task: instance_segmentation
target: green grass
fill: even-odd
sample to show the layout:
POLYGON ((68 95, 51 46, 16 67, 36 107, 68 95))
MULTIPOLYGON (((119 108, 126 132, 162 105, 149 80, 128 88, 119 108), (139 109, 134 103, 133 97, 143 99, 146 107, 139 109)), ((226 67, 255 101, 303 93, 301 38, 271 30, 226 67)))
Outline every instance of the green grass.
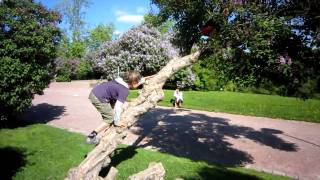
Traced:
POLYGON ((136 149, 122 145, 118 150, 113 159, 113 163, 119 171, 118 175, 118 179, 127 179, 131 175, 143 170, 147 168, 150 162, 161 162, 166 170, 166 180, 173 180, 176 178, 182 178, 186 180, 205 179, 272 179, 290 179, 287 177, 277 176, 270 174, 239 167, 228 167, 226 166, 209 164, 205 162, 201 161, 194 161, 189 159, 178 157, 164 153, 156 152, 139 148, 136 149), (119 164, 117 163, 122 162, 119 164))
POLYGON ((0 176, 5 176, 0 179, 10 179, 13 175, 17 179, 63 179, 67 172, 71 167, 75 166, 81 162, 86 153, 90 151, 93 147, 84 143, 84 136, 79 134, 73 133, 46 125, 30 125, 30 126, 13 129, 1 129, 0 134, 1 138, 0 143, 0 156, 1 162, 2 172, 6 172, 6 174, 0 176))
MULTIPOLYGON (((1 179, 11 179, 12 175, 16 179, 55 179, 59 180, 64 178, 69 169, 79 164, 83 159, 86 153, 92 149, 92 146, 84 144, 84 136, 76 133, 73 133, 46 125, 40 125, 38 124, 14 129, 0 129, 1 140, 0 141, 1 179)), ((239 167, 232 167, 220 166, 206 163, 202 161, 195 161, 163 153, 146 150, 140 148, 136 149, 121 145, 116 152, 111 163, 119 169, 118 180, 127 179, 128 176, 138 172, 147 168, 149 162, 162 162, 166 170, 166 179, 175 179, 177 176, 185 179, 263 179, 290 179, 286 177, 276 176, 239 167)), ((103 175, 107 171, 100 173, 103 175)))
MULTIPOLYGON (((224 112, 238 114, 258 116, 266 117, 279 118, 293 120, 300 120, 312 122, 320 123, 320 99, 311 99, 303 101, 303 100, 291 97, 285 97, 273 95, 267 95, 243 93, 236 92, 212 91, 207 92, 195 91, 184 91, 184 102, 183 107, 185 108, 220 112, 224 112)), ((173 90, 165 90, 165 98, 158 105, 165 106, 172 106, 170 100, 173 96, 173 90)), ((137 91, 131 91, 129 97, 130 99, 137 97, 137 91)))

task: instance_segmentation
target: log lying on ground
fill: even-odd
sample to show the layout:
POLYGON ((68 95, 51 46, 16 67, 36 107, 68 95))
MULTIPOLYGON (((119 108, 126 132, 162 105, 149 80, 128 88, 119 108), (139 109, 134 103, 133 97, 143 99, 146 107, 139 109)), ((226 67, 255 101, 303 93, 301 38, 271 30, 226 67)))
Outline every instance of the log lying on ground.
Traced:
POLYGON ((117 176, 118 170, 116 168, 112 167, 111 168, 108 173, 106 177, 105 176, 104 180, 112 180, 116 179, 116 174, 117 176))
POLYGON ((150 163, 148 168, 147 169, 140 172, 136 174, 132 175, 127 179, 129 180, 163 180, 165 175, 165 170, 162 164, 163 163, 156 163, 152 164, 150 163))
POLYGON ((166 66, 161 69, 156 75, 146 81, 142 90, 142 92, 134 101, 124 104, 124 110, 121 116, 121 121, 127 123, 127 128, 120 128, 112 127, 107 130, 104 134, 100 142, 87 156, 81 163, 78 167, 70 169, 66 178, 66 179, 71 180, 84 180, 101 179, 98 176, 101 169, 109 165, 111 161, 111 156, 113 152, 121 142, 126 136, 127 131, 137 120, 139 116, 145 113, 152 108, 164 97, 164 93, 162 88, 167 79, 171 77, 175 73, 181 69, 185 67, 189 66, 199 59, 200 51, 196 52, 191 54, 180 58, 174 58, 169 61, 166 66))

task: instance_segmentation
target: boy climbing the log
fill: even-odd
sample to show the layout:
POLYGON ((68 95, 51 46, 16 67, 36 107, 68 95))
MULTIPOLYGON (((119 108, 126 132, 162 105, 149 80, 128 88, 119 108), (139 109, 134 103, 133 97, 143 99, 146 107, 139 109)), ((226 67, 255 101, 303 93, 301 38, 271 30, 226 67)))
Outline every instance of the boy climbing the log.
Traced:
POLYGON ((123 78, 119 77, 114 80, 106 82, 99 84, 93 88, 89 96, 92 103, 101 114, 104 122, 100 125, 87 136, 87 144, 96 144, 99 142, 96 138, 97 135, 111 126, 112 124, 117 127, 125 127, 125 124, 120 123, 120 116, 122 111, 122 107, 129 93, 129 89, 136 89, 140 85, 144 83, 145 79, 141 77, 138 71, 130 71, 125 74, 123 78))

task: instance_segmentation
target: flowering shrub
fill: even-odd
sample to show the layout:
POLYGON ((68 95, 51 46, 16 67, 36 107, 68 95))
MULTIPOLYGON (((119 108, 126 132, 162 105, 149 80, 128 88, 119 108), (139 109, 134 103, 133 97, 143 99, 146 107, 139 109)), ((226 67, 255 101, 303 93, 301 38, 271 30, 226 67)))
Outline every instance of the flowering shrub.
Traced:
POLYGON ((91 77, 92 75, 92 69, 91 65, 89 61, 77 58, 70 59, 66 59, 59 57, 54 60, 55 68, 56 80, 59 81, 70 81, 73 79, 86 79, 91 77))
POLYGON ((196 79, 196 75, 195 74, 192 70, 191 67, 187 67, 187 68, 181 70, 177 73, 176 73, 170 78, 169 79, 166 83, 165 87, 170 89, 174 89, 178 87, 178 88, 182 89, 191 87, 193 86, 196 79))
POLYGON ((178 55, 177 49, 173 47, 170 41, 170 35, 168 34, 163 35, 155 28, 146 24, 144 24, 133 28, 121 36, 121 38, 117 40, 107 42, 102 45, 97 53, 91 57, 94 63, 94 67, 95 71, 98 71, 104 75, 107 79, 111 79, 117 76, 118 66, 121 72, 125 72, 129 70, 134 69, 138 71, 143 75, 149 75, 154 74, 160 70, 170 59, 178 55))
POLYGON ((68 64, 67 65, 67 60, 63 58, 59 57, 54 60, 56 81, 61 82, 67 81, 71 81, 71 71, 68 64))
POLYGON ((286 65, 284 64, 291 65, 292 64, 292 60, 290 56, 286 55, 282 56, 284 55, 279 55, 278 58, 278 62, 282 65, 286 65))
MULTIPOLYGON (((98 51, 92 54, 87 57, 93 61, 93 67, 97 74, 101 74, 108 79, 112 79, 116 77, 119 69, 121 73, 134 69, 138 71, 145 76, 151 75, 156 73, 172 58, 178 55, 178 51, 171 43, 172 34, 167 33, 163 35, 154 27, 148 24, 144 24, 133 28, 124 34, 117 40, 107 42, 102 45, 98 51)), ((182 88, 193 85, 194 76, 191 70, 186 70, 179 72, 176 79, 171 79, 168 83, 179 83, 182 88)))

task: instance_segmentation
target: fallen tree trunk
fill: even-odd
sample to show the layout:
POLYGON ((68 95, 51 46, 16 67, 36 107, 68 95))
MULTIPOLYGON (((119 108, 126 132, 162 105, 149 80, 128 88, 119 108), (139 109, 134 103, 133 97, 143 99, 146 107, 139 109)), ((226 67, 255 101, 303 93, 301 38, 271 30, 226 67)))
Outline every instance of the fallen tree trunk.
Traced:
POLYGON ((129 176, 128 180, 163 180, 165 175, 165 170, 162 164, 163 163, 150 163, 148 168, 147 169, 140 172, 136 174, 129 176))
POLYGON ((200 51, 196 52, 191 54, 180 58, 174 58, 169 61, 166 66, 161 69, 156 75, 146 81, 141 94, 134 101, 124 104, 124 110, 121 116, 121 121, 127 123, 127 128, 120 128, 112 127, 107 130, 104 134, 100 142, 87 156, 81 163, 78 167, 70 169, 66 178, 66 179, 71 180, 83 180, 102 179, 98 176, 101 169, 109 165, 111 161, 111 155, 112 153, 126 136, 127 131, 137 120, 139 116, 145 113, 152 108, 164 97, 164 93, 162 88, 167 79, 171 77, 175 73, 181 69, 185 67, 189 66, 199 59, 200 51))
POLYGON ((104 179, 105 180, 112 180, 116 179, 116 174, 117 176, 118 170, 116 168, 112 167, 111 167, 107 175, 104 179))

